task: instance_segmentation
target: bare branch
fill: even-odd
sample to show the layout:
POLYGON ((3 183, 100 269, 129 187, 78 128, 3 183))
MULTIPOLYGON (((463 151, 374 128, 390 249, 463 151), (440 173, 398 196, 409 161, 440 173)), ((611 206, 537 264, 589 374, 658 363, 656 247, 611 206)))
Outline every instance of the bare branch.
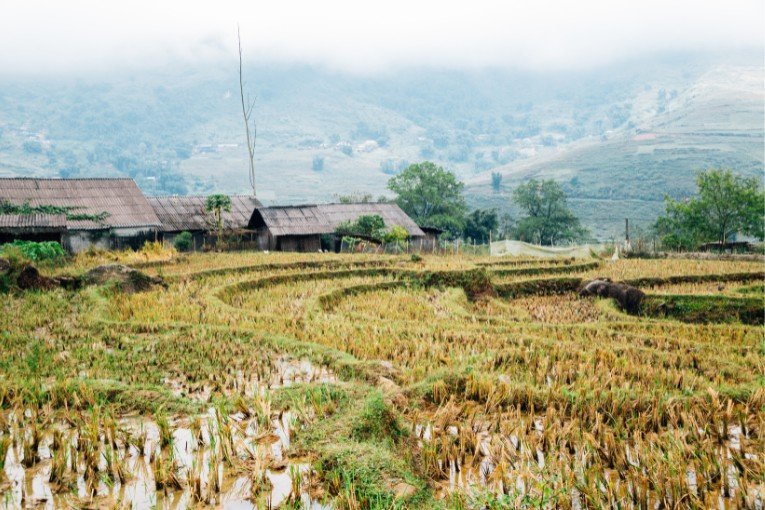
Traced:
POLYGON ((240 29, 238 25, 237 27, 239 66, 239 78, 240 94, 244 124, 245 124, 246 141, 249 161, 249 178, 253 193, 255 196, 256 190, 254 156, 254 152, 256 137, 256 127, 253 121, 251 129, 251 116, 255 104, 255 100, 250 101, 248 94, 246 102, 245 99, 243 69, 243 62, 240 29), (247 105, 249 102, 249 108, 247 105))

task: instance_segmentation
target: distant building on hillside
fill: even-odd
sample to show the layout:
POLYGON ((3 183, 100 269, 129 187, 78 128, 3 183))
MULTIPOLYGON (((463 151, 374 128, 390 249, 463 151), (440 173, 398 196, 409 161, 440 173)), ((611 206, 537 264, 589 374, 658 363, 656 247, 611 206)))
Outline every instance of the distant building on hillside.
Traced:
MULTIPOLYGON (((192 234, 193 250, 200 250, 214 242, 209 234, 216 229, 213 216, 205 210, 206 196, 160 196, 156 197, 147 197, 161 223, 161 237, 164 241, 172 244, 176 236, 180 233, 186 231, 192 234)), ((254 210, 262 205, 258 199, 253 196, 236 195, 231 197, 231 212, 222 212, 222 219, 223 227, 230 231, 241 233, 248 228, 248 224, 254 210)))
POLYGON ((26 178, 0 178, 0 213, 3 217, 0 229, 0 243, 19 239, 59 241, 64 249, 72 253, 83 251, 92 246, 105 249, 139 248, 148 240, 155 240, 161 227, 160 221, 146 198, 132 179, 124 178, 56 179, 26 178))

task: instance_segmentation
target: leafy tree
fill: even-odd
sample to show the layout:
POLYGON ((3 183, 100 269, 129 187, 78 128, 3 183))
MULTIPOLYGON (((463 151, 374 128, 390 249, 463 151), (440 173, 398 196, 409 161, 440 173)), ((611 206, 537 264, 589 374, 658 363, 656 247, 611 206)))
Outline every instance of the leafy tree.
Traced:
POLYGON ((576 240, 585 236, 587 232, 581 227, 579 219, 569 210, 566 201, 566 196, 559 184, 552 180, 542 180, 532 179, 527 182, 518 186, 513 193, 513 201, 525 212, 525 216, 519 220, 516 229, 516 234, 523 240, 537 242, 542 245, 553 245, 560 242, 576 240))
POLYGON ((223 212, 230 212, 232 205, 230 197, 223 194, 214 194, 208 196, 205 203, 205 211, 214 215, 215 222, 215 226, 219 233, 219 235, 223 228, 222 215, 223 212))
POLYGON ((491 175, 492 188, 496 191, 500 190, 503 177, 503 175, 499 172, 492 172, 491 175))
POLYGON ((660 235, 665 246, 674 249, 695 249, 699 243, 714 241, 724 243, 737 233, 750 235, 762 240, 765 235, 765 194, 762 190, 760 182, 755 178, 746 178, 734 175, 731 170, 711 169, 700 173, 695 177, 699 195, 684 201, 677 201, 665 196, 665 214, 659 217, 655 226, 660 235))
POLYGON ((486 210, 478 209, 468 215, 466 219, 466 224, 464 232, 464 237, 480 243, 484 243, 488 242, 492 233, 497 231, 499 224, 498 214, 495 208, 486 210))
POLYGON ((338 226, 336 230, 337 233, 344 236, 350 236, 355 235, 369 237, 382 240, 385 232, 385 224, 383 218, 378 215, 361 215, 353 222, 345 222, 338 226))
POLYGON ((425 162, 410 165, 400 174, 390 179, 387 187, 396 194, 396 203, 419 224, 441 228, 448 232, 452 236, 457 237, 462 233, 465 223, 466 204, 462 194, 464 184, 457 180, 456 176, 431 162, 425 162))

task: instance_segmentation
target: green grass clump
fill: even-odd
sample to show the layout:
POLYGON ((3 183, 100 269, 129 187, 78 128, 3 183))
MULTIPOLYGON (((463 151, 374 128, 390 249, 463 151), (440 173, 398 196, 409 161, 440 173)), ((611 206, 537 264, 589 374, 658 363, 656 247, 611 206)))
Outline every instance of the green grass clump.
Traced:
POLYGON ((356 440, 371 440, 384 441, 391 440, 395 442, 399 440, 406 435, 406 431, 401 424, 398 416, 390 403, 386 402, 381 392, 377 391, 373 391, 366 399, 359 417, 353 426, 352 435, 356 440))

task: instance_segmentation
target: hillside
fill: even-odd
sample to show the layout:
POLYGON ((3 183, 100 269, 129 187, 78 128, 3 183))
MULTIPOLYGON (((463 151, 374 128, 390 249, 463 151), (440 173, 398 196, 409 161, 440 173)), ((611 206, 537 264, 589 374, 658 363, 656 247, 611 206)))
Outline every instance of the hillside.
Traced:
MULTIPOLYGON (((723 164, 748 173, 762 171, 763 70, 756 55, 727 55, 720 59, 686 55, 630 62, 588 71, 539 73, 498 69, 455 71, 417 68, 367 76, 345 74, 308 66, 260 65, 245 70, 257 103, 258 136, 256 153, 258 196, 266 203, 316 202, 355 191, 385 194, 387 180, 410 162, 430 159, 456 172, 468 185, 468 199, 473 206, 509 208, 509 193, 517 181, 531 175, 551 176, 562 181, 572 196, 572 204, 599 237, 618 232, 611 218, 629 216, 638 221, 655 217, 665 191, 678 197, 691 191, 694 170, 723 164), (489 187, 492 170, 505 176, 499 193, 489 187)), ((247 170, 234 61, 200 68, 182 66, 45 80, 0 79, 0 176, 131 176, 148 194, 239 193, 248 191, 247 170)))
POLYGON ((764 76, 762 67, 738 67, 720 66, 706 73, 685 90, 672 97, 668 95, 654 102, 654 114, 650 112, 651 102, 640 96, 631 115, 636 119, 633 128, 605 134, 598 140, 584 140, 534 158, 512 163, 493 170, 503 175, 500 191, 491 188, 491 176, 488 172, 469 180, 468 193, 472 203, 483 206, 491 205, 512 212, 512 207, 508 206, 512 189, 516 183, 531 177, 552 178, 562 183, 569 194, 572 207, 599 237, 621 236, 625 218, 630 218, 634 225, 647 226, 661 210, 664 196, 683 197, 694 193, 694 173, 712 166, 727 167, 746 175, 763 175, 763 102, 765 98, 762 87, 764 76))

